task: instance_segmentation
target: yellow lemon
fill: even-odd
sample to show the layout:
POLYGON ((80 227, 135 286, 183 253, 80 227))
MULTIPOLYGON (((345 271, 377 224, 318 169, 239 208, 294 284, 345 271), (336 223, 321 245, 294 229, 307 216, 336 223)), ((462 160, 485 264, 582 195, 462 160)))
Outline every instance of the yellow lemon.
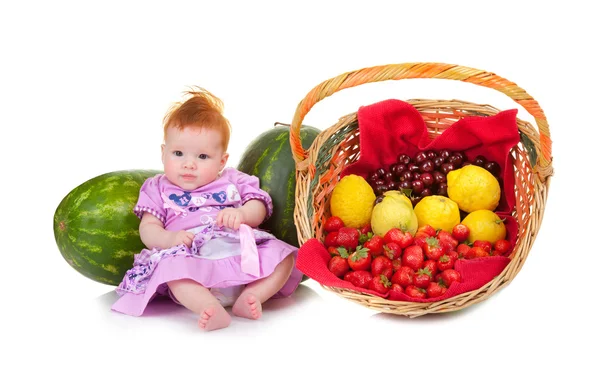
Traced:
POLYGON ((402 194, 397 191, 388 191, 384 193, 383 200, 373 208, 371 220, 371 228, 374 234, 378 235, 383 237, 391 228, 398 228, 405 232, 409 232, 414 235, 418 227, 418 220, 416 215, 408 198, 404 199, 402 194))
POLYGON ((415 206, 414 211, 418 219, 418 226, 421 227, 426 225, 430 225, 435 229, 441 229, 448 232, 452 232, 453 227, 460 222, 460 214, 458 206, 454 201, 444 196, 436 195, 426 196, 415 206))
POLYGON ((341 218, 346 227, 361 228, 370 222, 373 207, 376 197, 372 188, 366 180, 359 176, 351 174, 344 177, 337 183, 332 192, 330 203, 330 210, 332 215, 341 218))
POLYGON ((468 240, 473 243, 476 240, 483 240, 491 242, 493 244, 498 240, 506 238, 506 229, 502 219, 497 214, 490 210, 477 210, 470 213, 463 219, 462 224, 466 225, 469 228, 470 232, 468 240))
POLYGON ((498 205, 501 195, 501 190, 497 179, 488 171, 481 167, 473 165, 468 165, 459 169, 452 171, 447 174, 447 186, 448 197, 457 203, 459 208, 465 212, 469 213, 474 211, 483 209, 494 210, 498 205))

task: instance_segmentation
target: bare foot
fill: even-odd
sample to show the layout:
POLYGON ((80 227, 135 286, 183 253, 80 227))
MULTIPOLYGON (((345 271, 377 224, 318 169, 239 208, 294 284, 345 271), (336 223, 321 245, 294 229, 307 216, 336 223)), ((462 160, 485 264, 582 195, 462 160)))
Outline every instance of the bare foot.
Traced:
POLYGON ((231 321, 231 317, 224 308, 220 305, 211 305, 204 310, 200 316, 198 323, 199 327, 204 330, 209 331, 227 327, 231 321))
POLYGON ((260 302, 255 295, 248 293, 240 295, 231 309, 234 315, 250 319, 259 319, 262 314, 262 306, 260 302))

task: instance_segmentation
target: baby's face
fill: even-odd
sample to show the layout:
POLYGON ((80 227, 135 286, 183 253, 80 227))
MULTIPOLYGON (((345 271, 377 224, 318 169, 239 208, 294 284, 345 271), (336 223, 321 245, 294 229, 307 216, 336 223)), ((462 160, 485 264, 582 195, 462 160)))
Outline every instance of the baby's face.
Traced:
POLYGON ((224 167, 228 158, 228 154, 224 152, 221 143, 222 138, 220 133, 214 130, 186 128, 182 131, 174 128, 167 128, 165 142, 162 146, 162 158, 165 174, 169 181, 187 191, 191 191, 215 180, 220 172, 224 167))

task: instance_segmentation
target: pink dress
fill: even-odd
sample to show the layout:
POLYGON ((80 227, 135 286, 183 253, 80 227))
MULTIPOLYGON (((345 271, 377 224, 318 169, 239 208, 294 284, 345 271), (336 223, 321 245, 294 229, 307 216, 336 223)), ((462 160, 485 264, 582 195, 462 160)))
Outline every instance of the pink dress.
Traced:
MULTIPOLYGON (((185 191, 168 181, 163 174, 147 179, 141 187, 139 199, 133 211, 141 218, 146 211, 162 221, 166 229, 172 231, 186 230, 196 234, 191 247, 180 245, 164 249, 158 248, 144 249, 134 257, 133 267, 127 271, 116 291, 120 297, 112 306, 112 310, 139 317, 153 298, 157 295, 170 295, 166 282, 182 279, 191 279, 210 289, 224 305, 229 305, 245 285, 270 275, 278 264, 290 254, 296 257, 298 249, 276 238, 271 234, 262 230, 252 229, 259 261, 255 274, 242 271, 242 256, 240 242, 240 231, 216 226, 215 219, 220 210, 229 207, 239 208, 250 199, 257 199, 263 202, 267 209, 267 219, 272 213, 272 200, 266 192, 259 189, 259 179, 231 168, 225 168, 218 179, 193 191, 185 191)), ((286 297, 293 293, 302 279, 302 273, 294 267, 290 278, 274 297, 286 297)))

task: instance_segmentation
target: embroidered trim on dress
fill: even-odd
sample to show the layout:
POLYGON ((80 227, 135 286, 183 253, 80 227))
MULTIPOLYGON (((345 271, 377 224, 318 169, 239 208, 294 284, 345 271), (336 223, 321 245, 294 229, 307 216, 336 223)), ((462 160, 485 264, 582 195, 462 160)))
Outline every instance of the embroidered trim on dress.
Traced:
POLYGON ((160 220, 164 225, 165 221, 165 217, 157 211, 154 209, 146 207, 137 206, 134 208, 134 212, 138 218, 142 218, 144 212, 150 213, 151 214, 160 220))
POLYGON ((267 209, 267 214, 264 220, 266 220, 271 216, 273 212, 273 208, 272 201, 271 199, 268 199, 263 196, 259 194, 247 193, 243 198, 241 202, 243 206, 247 201, 255 199, 260 200, 264 203, 267 209))

